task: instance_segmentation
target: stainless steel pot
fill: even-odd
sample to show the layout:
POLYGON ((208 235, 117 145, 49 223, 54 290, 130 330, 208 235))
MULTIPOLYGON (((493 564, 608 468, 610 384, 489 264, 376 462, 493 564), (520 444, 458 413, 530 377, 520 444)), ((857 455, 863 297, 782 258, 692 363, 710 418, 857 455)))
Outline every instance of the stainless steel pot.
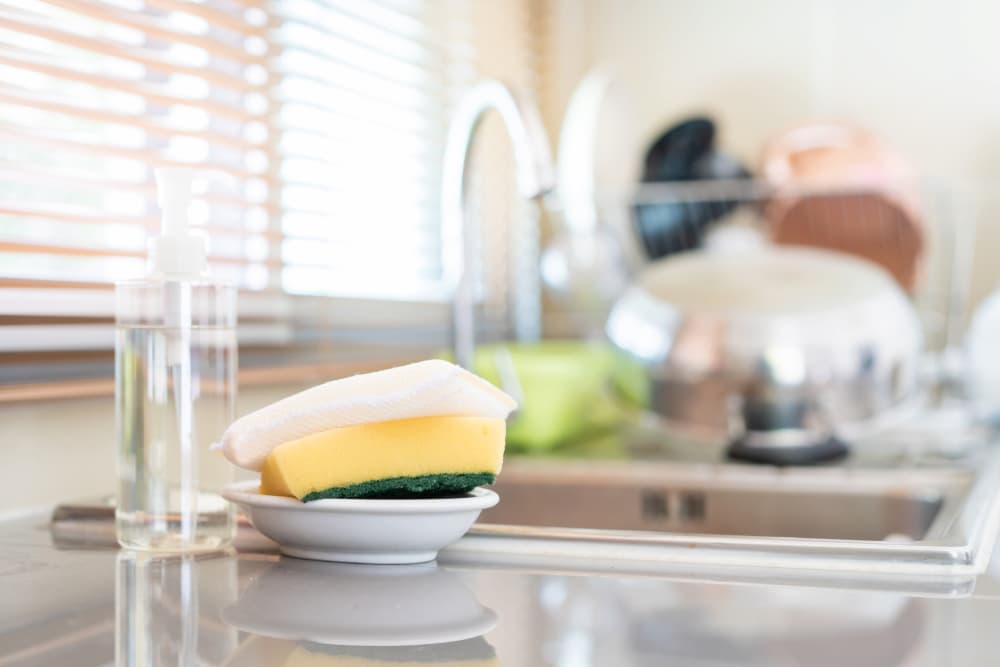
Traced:
POLYGON ((771 248, 738 254, 691 252, 649 265, 612 309, 606 329, 613 344, 641 362, 647 374, 646 407, 666 428, 687 438, 736 442, 742 457, 756 460, 794 463, 843 453, 842 443, 869 431, 918 400, 918 364, 922 348, 921 326, 911 303, 886 271, 867 261, 827 251, 792 248, 771 248))

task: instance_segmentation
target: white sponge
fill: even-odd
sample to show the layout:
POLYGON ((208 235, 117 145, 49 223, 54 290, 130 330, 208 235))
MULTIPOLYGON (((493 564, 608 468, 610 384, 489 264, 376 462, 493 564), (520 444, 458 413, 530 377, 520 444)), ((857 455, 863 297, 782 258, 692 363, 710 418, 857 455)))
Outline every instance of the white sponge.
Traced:
POLYGON ((259 471, 270 452, 279 445, 315 433, 343 426, 428 416, 469 416, 504 419, 517 407, 515 400, 485 380, 451 363, 441 360, 428 360, 381 371, 353 376, 329 382, 288 397, 238 419, 224 433, 221 442, 224 454, 236 466, 259 471))

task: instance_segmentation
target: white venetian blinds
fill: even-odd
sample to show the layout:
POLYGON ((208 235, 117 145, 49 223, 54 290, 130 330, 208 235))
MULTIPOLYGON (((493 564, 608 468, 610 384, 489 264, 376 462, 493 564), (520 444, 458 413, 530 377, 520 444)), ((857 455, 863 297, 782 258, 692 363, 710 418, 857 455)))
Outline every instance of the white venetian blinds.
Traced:
POLYGON ((272 57, 274 121, 280 132, 274 144, 281 185, 283 286, 292 293, 365 295, 383 297, 423 297, 440 291, 441 264, 438 225, 438 167, 447 115, 447 91, 455 81, 446 52, 445 29, 431 0, 398 0, 394 2, 359 2, 352 0, 287 0, 273 3, 272 57))
POLYGON ((179 163, 207 170, 191 215, 212 236, 212 261, 221 275, 252 289, 276 284, 281 243, 275 176, 272 165, 268 63, 268 15, 259 9, 231 3, 189 3, 172 0, 97 2, 89 0, 4 0, 0 6, 0 280, 6 285, 38 287, 104 283, 141 273, 147 235, 157 224, 152 167, 179 163))
POLYGON ((490 3, 453 0, 0 0, 0 349, 12 349, 3 326, 54 326, 59 318, 109 317, 111 281, 142 274, 147 236, 158 226, 153 170, 156 165, 192 165, 200 170, 192 219, 210 234, 213 270, 253 294, 284 299, 291 295, 420 300, 444 297, 438 203, 441 148, 450 109, 464 87, 485 73, 528 82, 527 61, 504 52, 531 42, 526 29, 508 39, 499 34, 504 19, 521 30, 528 0, 509 3, 510 12, 490 3))

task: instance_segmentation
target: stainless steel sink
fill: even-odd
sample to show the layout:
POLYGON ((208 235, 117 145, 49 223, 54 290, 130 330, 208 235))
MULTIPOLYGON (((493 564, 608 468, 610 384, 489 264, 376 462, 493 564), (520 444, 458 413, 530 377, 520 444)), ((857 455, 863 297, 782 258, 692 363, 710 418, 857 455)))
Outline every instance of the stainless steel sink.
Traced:
POLYGON ((789 471, 722 466, 692 468, 679 464, 516 464, 505 470, 495 487, 504 502, 482 514, 481 523, 591 529, 718 535, 735 535, 853 540, 924 539, 948 500, 962 498, 968 491, 972 476, 964 472, 946 471, 909 473, 902 485, 898 472, 873 474, 807 470, 789 471))
POLYGON ((985 448, 966 462, 884 469, 840 467, 818 468, 779 468, 729 464, 587 461, 512 461, 506 466, 495 488, 502 498, 499 505, 484 513, 472 532, 451 554, 501 558, 509 562, 527 562, 538 555, 567 566, 582 561, 715 564, 730 567, 787 567, 832 572, 965 575, 981 573, 988 562, 1000 518, 997 501, 1000 490, 1000 454, 996 448, 985 448))

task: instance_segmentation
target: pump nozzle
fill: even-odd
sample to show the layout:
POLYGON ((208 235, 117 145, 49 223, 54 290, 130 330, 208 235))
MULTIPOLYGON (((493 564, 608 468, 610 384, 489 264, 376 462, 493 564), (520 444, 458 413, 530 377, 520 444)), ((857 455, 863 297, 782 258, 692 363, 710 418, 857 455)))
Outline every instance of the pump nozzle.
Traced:
POLYGON ((190 197, 193 178, 193 170, 189 168, 178 167, 158 168, 155 173, 158 189, 158 200, 162 213, 162 235, 169 235, 183 234, 186 230, 188 209, 190 205, 190 197))
POLYGON ((156 169, 155 174, 158 187, 158 198, 162 214, 161 235, 150 240, 149 245, 150 266, 153 272, 175 276, 197 276, 205 272, 207 265, 207 240, 205 236, 190 229, 188 215, 191 199, 191 188, 194 172, 191 168, 172 167, 156 169))

